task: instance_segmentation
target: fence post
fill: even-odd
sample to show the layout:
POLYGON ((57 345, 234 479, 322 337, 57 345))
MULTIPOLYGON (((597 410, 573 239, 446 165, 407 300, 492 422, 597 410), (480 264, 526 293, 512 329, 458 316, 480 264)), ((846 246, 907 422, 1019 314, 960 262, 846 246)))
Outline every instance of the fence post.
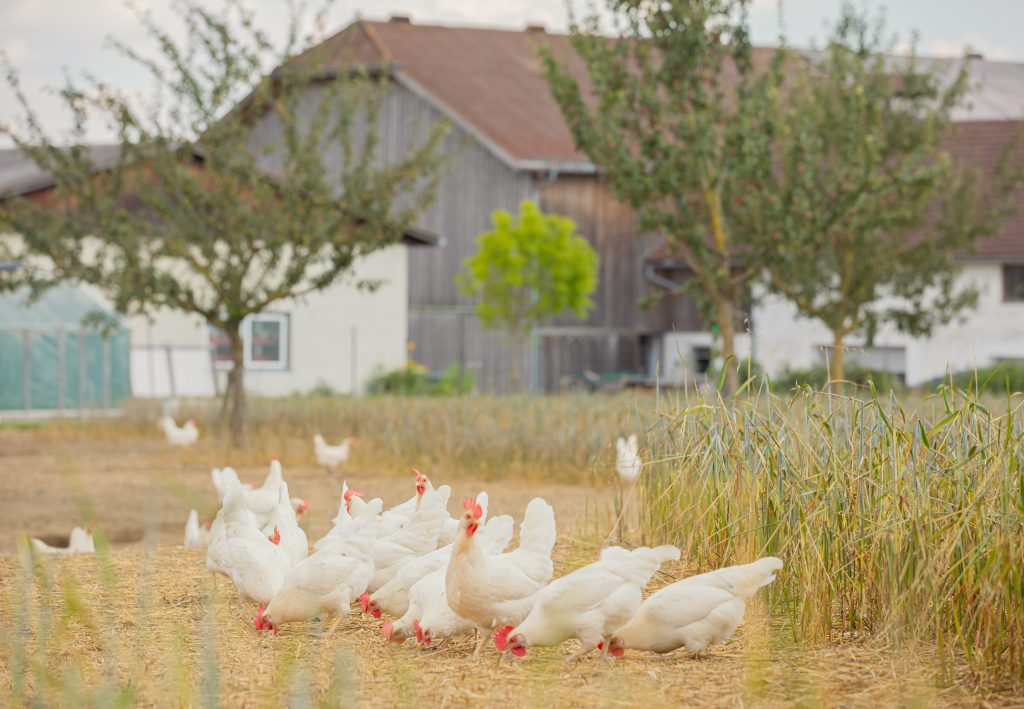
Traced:
POLYGON ((170 345, 165 346, 165 352, 167 365, 170 390, 170 395, 173 399, 177 397, 177 390, 172 355, 172 349, 170 345))
POLYGON ((105 411, 109 412, 111 400, 110 392, 112 376, 111 349, 110 337, 103 336, 103 383, 102 404, 105 411))
POLYGON ((25 411, 31 411, 31 401, 31 331, 27 329, 23 331, 23 406, 25 411))
POLYGON ((58 371, 57 375, 58 389, 57 395, 58 409, 63 411, 65 407, 66 370, 66 330, 62 328, 58 332, 58 371))
POLYGON ((79 328, 79 360, 78 364, 79 374, 79 406, 80 416, 84 416, 86 405, 86 337, 85 328, 79 328))

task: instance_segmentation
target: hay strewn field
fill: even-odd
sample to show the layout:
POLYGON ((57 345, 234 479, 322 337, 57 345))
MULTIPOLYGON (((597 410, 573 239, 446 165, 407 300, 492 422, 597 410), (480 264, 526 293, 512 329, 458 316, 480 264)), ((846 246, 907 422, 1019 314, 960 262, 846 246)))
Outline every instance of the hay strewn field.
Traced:
MULTIPOLYGON (((277 638, 254 633, 250 623, 254 608, 241 606, 224 577, 213 581, 203 567, 203 552, 177 547, 189 504, 209 512, 215 500, 207 472, 213 464, 233 463, 250 482, 262 477, 268 456, 280 454, 291 489, 312 502, 303 524, 313 539, 327 529, 341 484, 313 465, 309 437, 316 430, 359 433, 362 442, 346 474, 350 483, 392 505, 411 494, 410 464, 421 466, 437 481, 453 484, 453 498, 488 489, 494 512, 520 517, 528 498, 541 494, 554 505, 560 532, 555 554, 557 576, 593 559, 612 526, 617 491, 610 483, 611 436, 621 430, 645 430, 660 459, 658 472, 684 479, 695 470, 716 470, 730 458, 729 423, 717 413, 661 401, 663 417, 656 417, 653 398, 568 397, 536 400, 431 400, 305 401, 256 406, 252 448, 236 453, 209 435, 187 452, 169 451, 143 410, 123 420, 0 430, 0 704, 192 706, 330 706, 349 703, 436 706, 630 706, 879 706, 1024 706, 1013 678, 994 682, 963 654, 925 641, 927 635, 868 630, 814 638, 803 632, 784 578, 756 599, 737 638, 697 659, 659 660, 634 652, 610 667, 595 657, 569 668, 560 661, 573 647, 530 651, 525 662, 497 666, 493 649, 481 663, 471 663, 472 639, 460 639, 429 652, 385 642, 371 617, 351 615, 332 638, 323 637, 317 624, 287 627, 277 638), (56 541, 85 515, 94 516, 110 543, 95 555, 34 561, 14 542, 21 531, 56 541), (690 442, 676 450, 663 429, 685 412, 690 442), (693 453, 701 425, 717 429, 724 441, 706 437, 703 457, 693 453)), ((734 493, 733 506, 708 504, 736 487, 711 488, 701 481, 703 514, 654 515, 659 506, 645 501, 643 528, 631 528, 629 541, 675 534, 685 550, 681 563, 667 566, 655 585, 707 568, 715 557, 748 554, 751 545, 709 537, 703 547, 673 531, 683 522, 705 533, 718 514, 742 525, 744 494, 734 493)), ((661 487, 634 493, 658 496, 661 507, 689 510, 679 492, 659 478, 661 487)), ((807 559, 786 559, 788 565, 806 574, 807 559)), ((1020 641, 1009 618, 1006 644, 1020 641)), ((636 496, 626 503, 628 520, 635 520, 636 496)), ((808 588, 807 597, 826 597, 808 588)))

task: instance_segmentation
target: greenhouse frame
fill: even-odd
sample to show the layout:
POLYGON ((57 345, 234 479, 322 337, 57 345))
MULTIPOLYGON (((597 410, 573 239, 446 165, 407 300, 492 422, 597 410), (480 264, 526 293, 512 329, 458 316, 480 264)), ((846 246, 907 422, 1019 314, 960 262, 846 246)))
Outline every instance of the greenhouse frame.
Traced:
POLYGON ((126 326, 107 306, 81 286, 65 283, 49 289, 32 301, 23 290, 0 294, 0 418, 40 418, 117 412, 121 403, 130 396, 129 360, 130 356, 130 336, 126 326), (95 321, 103 326, 89 324, 95 321))

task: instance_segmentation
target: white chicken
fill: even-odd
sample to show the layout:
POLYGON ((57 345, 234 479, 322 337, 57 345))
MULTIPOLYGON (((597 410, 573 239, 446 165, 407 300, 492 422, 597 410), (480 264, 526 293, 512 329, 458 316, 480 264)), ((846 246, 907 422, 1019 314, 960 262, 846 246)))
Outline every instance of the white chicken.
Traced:
POLYGON ((374 573, 370 539, 353 538, 339 541, 312 554, 297 564, 288 572, 280 589, 265 610, 260 605, 254 624, 257 629, 276 632, 281 624, 307 620, 319 615, 325 618, 332 616, 336 619, 327 634, 333 634, 340 620, 350 612, 352 602, 364 592, 374 573))
POLYGON ((288 494, 288 484, 281 482, 279 489, 278 503, 273 508, 267 521, 263 528, 263 534, 284 550, 293 565, 304 559, 308 556, 308 540, 306 534, 298 524, 295 512, 288 494))
POLYGON ((199 524, 198 510, 191 509, 185 527, 184 539, 183 546, 189 548, 205 548, 209 546, 210 538, 210 530, 208 526, 199 524))
POLYGON ((369 502, 363 502, 361 491, 348 488, 347 483, 343 483, 342 497, 338 513, 334 519, 332 528, 314 544, 314 550, 318 551, 326 546, 343 539, 359 536, 374 536, 379 518, 383 508, 383 501, 377 497, 369 502))
POLYGON ((69 535, 69 543, 67 547, 53 547, 36 538, 31 538, 31 544, 34 550, 39 553, 50 554, 89 553, 95 553, 95 546, 92 533, 93 527, 92 523, 88 523, 85 528, 74 526, 69 535))
POLYGON ((633 617, 641 606, 643 589, 663 562, 679 558, 679 550, 670 544, 655 548, 641 547, 630 551, 617 546, 602 550, 599 561, 585 566, 555 580, 537 593, 533 606, 525 620, 515 627, 506 626, 497 630, 494 637, 498 649, 521 657, 529 646, 553 646, 572 638, 579 638, 582 647, 566 659, 573 661, 600 647, 604 652, 605 659, 609 659, 610 639, 613 633, 633 617))
MULTIPOLYGON (((385 623, 381 630, 382 636, 394 642, 401 643, 415 634, 418 643, 426 648, 433 641, 473 632, 475 628, 473 623, 457 615, 448 605, 445 588, 448 558, 444 565, 414 583, 408 591, 406 610, 398 621, 385 623)), ((513 519, 507 515, 501 515, 490 519, 477 536, 477 541, 486 553, 493 556, 503 552, 511 540, 514 524, 513 519)))
MULTIPOLYGON (((223 502, 224 497, 232 480, 240 482, 238 474, 231 466, 221 468, 213 468, 211 471, 211 479, 215 489, 217 496, 219 502, 223 502)), ((242 484, 243 488, 247 489, 251 489, 251 485, 242 484)))
POLYGON ((199 432, 194 419, 188 419, 185 424, 179 427, 171 416, 163 416, 160 420, 160 425, 165 435, 167 441, 170 445, 178 447, 187 447, 193 444, 198 440, 199 432))
POLYGON ((337 471, 337 468, 347 463, 350 456, 352 446, 356 443, 357 439, 353 437, 346 437, 339 445, 328 445, 322 435, 318 433, 314 437, 314 447, 317 463, 333 474, 337 471))
MULTIPOLYGON (((219 501, 223 502, 224 496, 231 481, 238 481, 247 494, 247 499, 252 499, 258 509, 264 509, 276 502, 277 491, 283 479, 283 470, 278 459, 274 458, 271 462, 268 474, 259 488, 254 489, 251 485, 241 482, 236 471, 230 467, 211 469, 211 479, 218 497, 219 501)), ((309 505, 308 500, 302 498, 294 497, 289 500, 296 515, 301 515, 308 511, 309 505)))
POLYGON ((260 531, 251 512, 246 509, 243 497, 245 492, 239 484, 233 483, 225 496, 224 504, 211 530, 211 543, 207 551, 206 567, 212 571, 222 573, 232 580, 240 599, 268 603, 281 587, 291 563, 285 551, 271 541, 260 531))
POLYGON ((499 556, 489 556, 474 537, 483 511, 474 500, 467 499, 464 503, 465 509, 446 574, 446 588, 447 602, 455 613, 473 622, 480 634, 473 656, 477 660, 484 645, 495 627, 519 624, 529 613, 536 593, 551 578, 553 571, 551 553, 556 537, 554 512, 551 506, 541 498, 535 498, 528 504, 520 530, 520 544, 516 550, 499 556))
POLYGON ((712 644, 728 640, 742 622, 747 600, 760 588, 773 582, 777 571, 783 567, 783 562, 775 557, 766 557, 749 564, 732 566, 685 579, 659 590, 644 601, 636 615, 626 624, 615 630, 608 648, 612 655, 622 655, 625 648, 665 653, 684 647, 690 653, 697 654, 712 644))
POLYGON ((446 513, 446 506, 451 487, 442 486, 435 490, 428 490, 422 497, 422 503, 409 523, 398 530, 373 541, 372 548, 375 571, 373 578, 368 586, 368 592, 375 592, 391 579, 404 564, 437 548, 437 540, 442 528, 446 513))
POLYGON ((634 433, 627 438, 619 437, 616 442, 616 471, 622 482, 626 484, 632 484, 639 476, 643 463, 639 454, 638 439, 634 433))
MULTIPOLYGON (((363 611, 370 613, 379 618, 382 611, 400 617, 405 613, 408 607, 408 592, 419 579, 447 565, 451 555, 452 545, 446 545, 438 548, 405 564, 390 580, 370 595, 364 603, 363 611)), ((481 534, 487 533, 491 526, 486 524, 488 501, 486 492, 482 492, 476 498, 482 509, 481 523, 485 525, 481 534)))

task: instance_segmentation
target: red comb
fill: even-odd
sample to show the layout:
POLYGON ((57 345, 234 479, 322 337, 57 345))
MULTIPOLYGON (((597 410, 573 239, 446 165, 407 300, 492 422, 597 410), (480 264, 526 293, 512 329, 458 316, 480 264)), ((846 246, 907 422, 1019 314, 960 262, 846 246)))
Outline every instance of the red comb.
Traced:
POLYGON ((414 627, 417 640, 418 644, 423 644, 429 645, 429 641, 424 643, 424 635, 421 627, 417 618, 414 622, 414 627))
POLYGON ((416 476, 417 482, 424 482, 427 480, 427 476, 426 476, 416 468, 413 468, 412 470, 416 476))
POLYGON ((380 631, 383 637, 391 641, 391 636, 393 632, 393 623, 390 621, 386 621, 382 626, 380 631))
POLYGON ((463 508, 472 513, 475 518, 479 519, 484 514, 481 505, 476 502, 475 498, 466 498, 463 503, 463 508))
POLYGON ((358 490, 354 489, 349 489, 343 494, 344 501, 348 502, 353 496, 357 496, 361 498, 364 496, 362 492, 358 490))
POLYGON ((369 606, 369 601, 370 597, 368 592, 364 592, 359 598, 360 603, 362 610, 364 613, 368 612, 369 606))
POLYGON ((281 536, 278 528, 275 524, 273 536, 268 537, 269 541, 276 545, 280 543, 281 536))
POLYGON ((496 630, 494 634, 494 644, 498 650, 503 651, 507 649, 508 645, 508 638, 510 633, 514 627, 510 625, 506 625, 496 630))

